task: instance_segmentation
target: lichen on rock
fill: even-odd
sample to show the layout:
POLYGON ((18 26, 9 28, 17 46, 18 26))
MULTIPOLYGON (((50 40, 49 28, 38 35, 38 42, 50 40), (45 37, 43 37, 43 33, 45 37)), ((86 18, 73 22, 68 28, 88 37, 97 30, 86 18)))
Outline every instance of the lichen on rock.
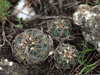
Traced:
POLYGON ((80 26, 81 26, 82 30, 82 33, 85 39, 86 40, 90 43, 94 45, 94 46, 100 54, 100 33, 99 35, 100 31, 100 5, 93 6, 85 5, 87 4, 82 4, 80 5, 79 5, 77 9, 74 13, 73 15, 73 19, 74 23, 80 26))

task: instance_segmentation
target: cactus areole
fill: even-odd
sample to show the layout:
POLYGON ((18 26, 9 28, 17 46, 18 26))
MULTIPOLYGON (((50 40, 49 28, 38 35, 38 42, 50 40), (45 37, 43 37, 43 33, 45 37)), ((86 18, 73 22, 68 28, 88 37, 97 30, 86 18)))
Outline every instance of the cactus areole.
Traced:
POLYGON ((52 49, 53 42, 52 41, 51 37, 48 35, 47 35, 40 30, 36 29, 28 29, 26 30, 20 34, 16 36, 16 37, 13 42, 13 48, 12 53, 16 59, 20 62, 26 63, 29 64, 33 64, 38 63, 44 60, 48 57, 49 53, 52 49))

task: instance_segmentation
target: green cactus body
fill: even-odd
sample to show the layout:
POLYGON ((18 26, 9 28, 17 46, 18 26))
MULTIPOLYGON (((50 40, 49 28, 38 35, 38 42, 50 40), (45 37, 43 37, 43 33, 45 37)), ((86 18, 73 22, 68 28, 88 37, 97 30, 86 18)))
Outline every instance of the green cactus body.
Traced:
POLYGON ((69 21, 69 20, 60 19, 57 19, 53 20, 49 25, 48 23, 48 28, 47 32, 53 36, 58 39, 65 38, 69 36, 71 32, 71 25, 69 21))
POLYGON ((18 61, 26 63, 25 62, 28 64, 31 64, 38 63, 44 60, 48 57, 50 51, 51 51, 53 43, 51 37, 48 35, 44 34, 41 30, 35 29, 28 29, 26 30, 22 33, 16 36, 15 40, 13 42, 13 48, 12 52, 15 57, 18 61))
POLYGON ((69 44, 61 44, 63 45, 59 46, 56 48, 54 58, 56 62, 56 66, 63 69, 69 69, 73 67, 73 64, 74 66, 77 61, 77 55, 74 53, 77 53, 77 51, 75 47, 69 44))

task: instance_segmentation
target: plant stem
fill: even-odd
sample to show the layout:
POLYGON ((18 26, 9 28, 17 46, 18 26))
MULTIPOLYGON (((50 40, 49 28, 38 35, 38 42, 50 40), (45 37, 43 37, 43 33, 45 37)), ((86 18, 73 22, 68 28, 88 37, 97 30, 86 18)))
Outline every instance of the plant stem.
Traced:
POLYGON ((88 0, 86 0, 86 4, 88 4, 88 0))
POLYGON ((80 71, 79 75, 82 74, 82 73, 86 68, 91 67, 100 62, 100 58, 99 60, 93 63, 94 64, 87 65, 80 71))

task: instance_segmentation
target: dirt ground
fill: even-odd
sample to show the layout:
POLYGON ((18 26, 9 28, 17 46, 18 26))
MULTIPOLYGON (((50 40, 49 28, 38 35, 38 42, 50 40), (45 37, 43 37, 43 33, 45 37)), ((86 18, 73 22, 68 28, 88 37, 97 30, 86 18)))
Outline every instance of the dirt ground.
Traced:
MULTIPOLYGON (((21 33, 22 32, 27 29, 34 28, 42 29, 41 28, 41 26, 44 26, 48 21, 56 18, 60 18, 69 19, 72 25, 72 30, 71 35, 72 37, 70 41, 63 41, 66 43, 70 43, 70 44, 75 46, 76 47, 78 51, 82 51, 83 47, 81 44, 82 43, 85 41, 83 35, 82 37, 82 33, 81 28, 73 23, 72 16, 74 12, 77 8, 77 6, 81 4, 85 4, 86 0, 60 0, 62 1, 62 5, 61 8, 59 7, 60 3, 59 0, 52 0, 55 1, 51 4, 48 2, 49 0, 37 0, 35 1, 36 5, 35 6, 33 2, 31 6, 34 7, 35 13, 42 16, 37 17, 33 20, 27 23, 22 21, 21 24, 23 24, 23 28, 19 28, 15 27, 18 23, 19 22, 15 21, 16 17, 12 16, 7 16, 7 19, 5 25, 3 30, 2 26, 2 23, 0 23, 0 45, 2 45, 3 44, 5 40, 4 39, 4 35, 3 37, 2 32, 4 29, 6 40, 7 40, 3 46, 1 47, 0 48, 0 59, 4 59, 5 58, 9 60, 19 64, 21 66, 23 66, 23 63, 19 63, 12 55, 12 50, 11 48, 12 42, 17 34, 21 33), (39 1, 41 2, 39 3, 38 1, 39 1)), ((71 75, 73 74, 78 75, 81 70, 84 66, 79 64, 77 64, 71 69, 60 69, 54 66, 54 60, 52 56, 51 55, 48 59, 43 62, 40 63, 35 65, 24 65, 25 67, 29 72, 29 74, 27 75, 71 75)), ((87 60, 86 64, 91 64, 100 59, 99 55, 98 57, 98 53, 95 49, 95 51, 90 52, 85 55, 85 57, 88 61, 87 60)), ((90 74, 100 74, 100 64, 95 64, 97 65, 93 66, 92 71, 90 74)), ((9 10, 12 11, 13 11, 14 7, 17 3, 20 0, 8 0, 12 5, 9 10)), ((92 6, 96 5, 98 4, 97 0, 88 0, 88 4, 92 6)), ((93 44, 92 46, 89 42, 87 45, 88 48, 93 49, 94 49, 93 44)), ((59 42, 55 40, 54 44, 55 48, 56 48, 59 42)), ((86 74, 85 72, 84 74, 86 74)))

